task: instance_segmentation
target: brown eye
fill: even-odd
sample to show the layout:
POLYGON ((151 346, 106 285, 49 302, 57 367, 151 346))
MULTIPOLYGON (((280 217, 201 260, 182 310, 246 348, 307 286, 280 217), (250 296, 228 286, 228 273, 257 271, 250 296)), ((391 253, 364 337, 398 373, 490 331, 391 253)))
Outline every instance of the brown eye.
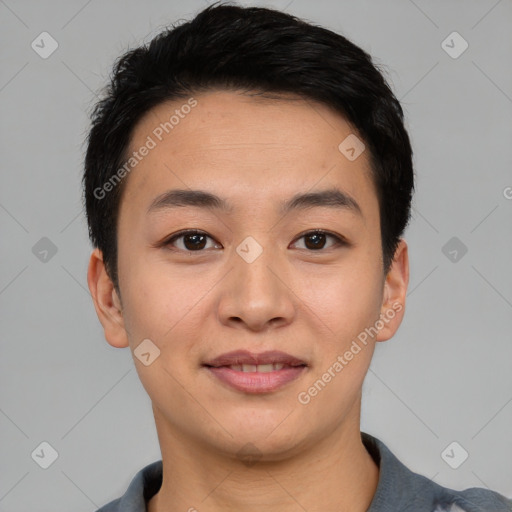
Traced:
POLYGON ((185 246, 187 250, 203 249, 206 243, 206 236, 202 234, 187 234, 183 236, 184 247, 185 246))
POLYGON ((325 245, 327 236, 322 233, 313 233, 305 236, 305 244, 308 249, 322 249, 325 245))
MULTIPOLYGON (((163 246, 171 248, 173 250, 178 250, 188 252, 204 252, 205 249, 212 248, 223 248, 220 244, 213 244, 213 246, 207 247, 208 239, 213 241, 214 239, 205 233, 197 230, 188 230, 177 233, 164 242, 163 246)), ((324 249, 329 249, 348 245, 346 241, 340 236, 321 230, 316 230, 305 233, 296 240, 304 240, 304 247, 298 247, 311 251, 321 251, 324 249), (328 245, 330 239, 334 242, 328 245)))
POLYGON ((185 231, 174 235, 163 244, 166 246, 175 246, 175 242, 182 239, 182 243, 178 245, 177 249, 187 251, 194 252, 198 252, 202 251, 206 247, 208 239, 213 240, 211 237, 199 231, 185 231))
POLYGON ((298 240, 303 239, 305 240, 305 248, 309 250, 316 251, 320 250, 325 249, 326 242, 328 238, 334 240, 334 244, 327 248, 327 249, 344 245, 346 245, 345 241, 340 237, 331 233, 325 231, 319 230, 315 230, 307 233, 301 236, 298 240))

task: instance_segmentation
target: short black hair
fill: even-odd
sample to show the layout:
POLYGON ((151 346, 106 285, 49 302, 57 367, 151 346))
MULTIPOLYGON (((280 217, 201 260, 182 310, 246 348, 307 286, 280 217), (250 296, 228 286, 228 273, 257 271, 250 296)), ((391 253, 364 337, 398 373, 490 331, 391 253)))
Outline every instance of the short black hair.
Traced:
POLYGON ((91 243, 101 250, 107 271, 118 292, 117 255, 117 230, 119 207, 126 177, 105 194, 104 185, 113 178, 126 161, 129 144, 136 125, 147 112, 161 103, 212 90, 229 90, 252 91, 271 94, 290 94, 327 105, 343 116, 362 138, 369 153, 372 175, 379 203, 384 272, 388 271, 401 236, 409 220, 414 181, 411 144, 403 122, 402 107, 369 54, 341 35, 278 10, 215 3, 202 10, 190 21, 176 24, 162 31, 147 44, 128 51, 117 59, 103 97, 94 107, 91 116, 92 125, 88 135, 83 180, 85 206, 91 243))

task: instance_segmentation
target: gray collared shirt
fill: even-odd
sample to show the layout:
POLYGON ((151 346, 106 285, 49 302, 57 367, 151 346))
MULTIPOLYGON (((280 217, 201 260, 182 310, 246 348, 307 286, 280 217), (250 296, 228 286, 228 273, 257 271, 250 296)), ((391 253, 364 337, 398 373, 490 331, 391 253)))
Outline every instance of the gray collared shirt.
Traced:
MULTIPOLYGON (((397 459, 382 441, 362 431, 361 435, 364 445, 380 469, 377 489, 370 506, 367 512, 512 512, 512 501, 499 493, 483 488, 471 488, 461 491, 453 490, 442 486, 423 476, 411 471, 397 459)), ((135 475, 124 495, 97 510, 97 512, 147 512, 146 503, 160 488, 162 481, 162 461, 160 460, 146 466, 135 475)))

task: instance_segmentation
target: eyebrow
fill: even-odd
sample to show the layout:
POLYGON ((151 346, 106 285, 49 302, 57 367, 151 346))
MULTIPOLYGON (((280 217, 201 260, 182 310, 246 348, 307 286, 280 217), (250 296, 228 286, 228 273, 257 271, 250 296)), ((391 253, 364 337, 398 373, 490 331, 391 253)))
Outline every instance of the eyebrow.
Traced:
MULTIPOLYGON (((234 207, 227 200, 209 192, 201 190, 181 189, 174 189, 166 192, 156 197, 149 206, 147 212, 149 213, 162 210, 180 207, 194 207, 213 210, 220 210, 227 213, 231 213, 234 207)), ((351 211, 362 216, 362 211, 359 205, 355 199, 346 193, 336 188, 332 188, 315 192, 301 193, 295 195, 290 199, 280 204, 280 214, 285 215, 291 211, 302 210, 306 210, 317 207, 324 207, 351 211)))

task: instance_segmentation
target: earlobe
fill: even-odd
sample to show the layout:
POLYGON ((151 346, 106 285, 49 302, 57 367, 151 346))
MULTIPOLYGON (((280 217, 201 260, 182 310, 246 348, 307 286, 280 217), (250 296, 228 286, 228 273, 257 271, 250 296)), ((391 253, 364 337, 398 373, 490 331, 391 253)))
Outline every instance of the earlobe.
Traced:
POLYGON ((112 281, 107 273, 102 254, 99 249, 94 249, 91 255, 87 275, 88 284, 96 312, 104 330, 106 340, 111 345, 118 348, 128 347, 129 343, 122 310, 121 303, 112 281))
POLYGON ((391 338, 397 331, 402 321, 405 310, 405 303, 409 277, 409 270, 408 247, 406 241, 401 239, 398 245, 389 271, 384 284, 383 300, 380 317, 380 325, 382 327, 376 337, 376 341, 385 341, 391 338))

